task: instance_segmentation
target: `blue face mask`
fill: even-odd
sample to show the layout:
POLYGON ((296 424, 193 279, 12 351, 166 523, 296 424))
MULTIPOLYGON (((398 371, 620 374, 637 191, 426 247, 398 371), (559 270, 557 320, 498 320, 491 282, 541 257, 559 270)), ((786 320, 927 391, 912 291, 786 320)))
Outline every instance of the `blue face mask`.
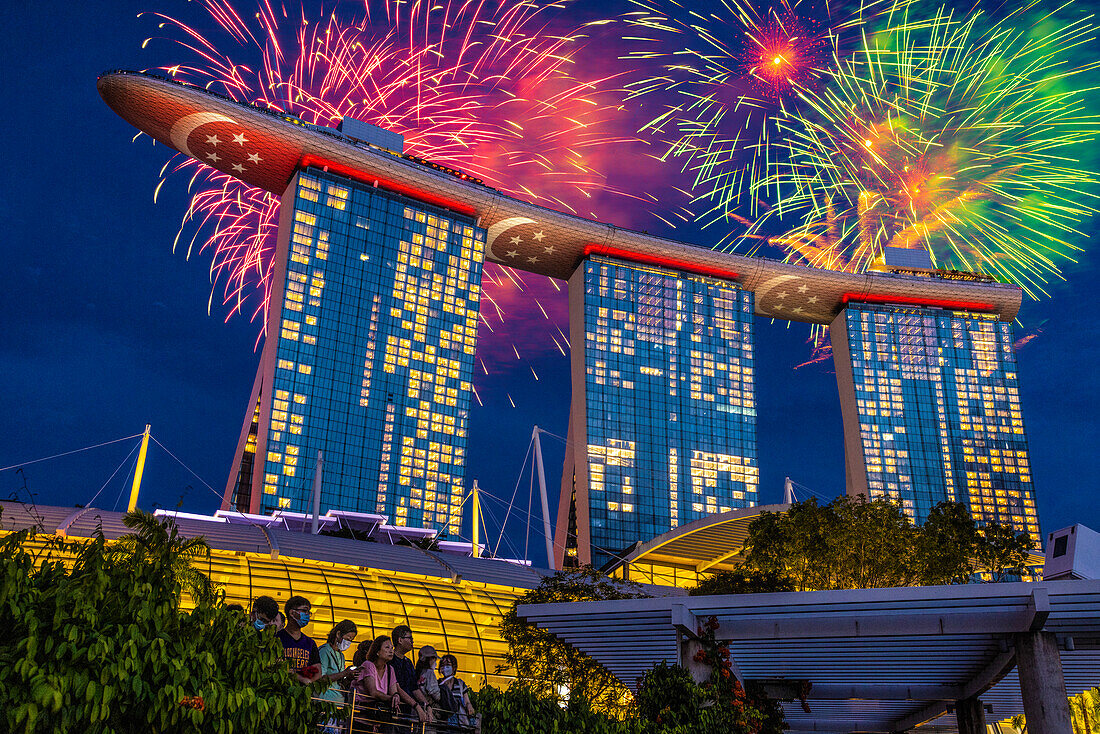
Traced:
POLYGON ((441 667, 441 671, 444 677, 450 677, 454 671, 452 665, 445 665, 441 667))
POLYGON ((261 620, 256 618, 253 623, 256 630, 261 631, 265 630, 268 625, 261 620))
POLYGON ((297 613, 298 623, 301 626, 305 626, 310 620, 310 616, 311 616, 309 611, 302 611, 297 613))

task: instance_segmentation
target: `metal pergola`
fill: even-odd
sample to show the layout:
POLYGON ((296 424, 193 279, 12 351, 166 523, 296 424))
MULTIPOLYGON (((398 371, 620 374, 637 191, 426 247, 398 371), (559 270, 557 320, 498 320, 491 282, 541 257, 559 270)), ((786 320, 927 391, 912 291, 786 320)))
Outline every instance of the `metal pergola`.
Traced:
POLYGON ((658 598, 520 606, 519 615, 599 661, 631 688, 658 662, 678 662, 691 669, 697 629, 709 616, 718 619, 717 638, 727 643, 737 676, 743 681, 759 681, 789 700, 783 703, 790 732, 900 732, 919 727, 966 728, 957 708, 969 702, 996 721, 1028 711, 1029 734, 1060 731, 1060 719, 1034 720, 1039 703, 1055 714, 1067 695, 1100 684, 1100 581, 1088 580, 716 596, 658 598), (805 710, 797 696, 809 682, 805 710))

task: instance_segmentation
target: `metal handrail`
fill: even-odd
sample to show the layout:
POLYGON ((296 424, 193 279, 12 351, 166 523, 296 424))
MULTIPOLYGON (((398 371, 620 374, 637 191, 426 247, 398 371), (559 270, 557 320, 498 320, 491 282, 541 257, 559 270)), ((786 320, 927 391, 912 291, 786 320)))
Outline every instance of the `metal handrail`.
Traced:
MULTIPOLYGON (((407 732, 411 734, 472 734, 478 730, 476 724, 451 724, 448 720, 454 713, 434 706, 432 710, 435 720, 431 722, 423 722, 417 717, 393 710, 386 702, 372 699, 370 703, 366 703, 366 698, 352 687, 350 701, 345 700, 342 707, 348 711, 347 717, 337 717, 341 732, 356 732, 356 724, 360 725, 359 731, 390 731, 396 734, 407 732)), ((329 699, 313 696, 312 700, 321 702, 336 703, 329 699)), ((330 723, 319 723, 318 730, 324 730, 330 723)), ((349 691, 344 691, 345 697, 349 691)))

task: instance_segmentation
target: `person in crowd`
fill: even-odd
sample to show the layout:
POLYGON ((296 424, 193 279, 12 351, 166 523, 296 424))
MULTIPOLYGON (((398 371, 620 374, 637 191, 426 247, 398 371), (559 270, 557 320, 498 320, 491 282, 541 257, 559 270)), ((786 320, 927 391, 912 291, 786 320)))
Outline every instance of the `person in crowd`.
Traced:
MULTIPOLYGON (((318 652, 321 666, 321 679, 333 684, 321 694, 320 698, 338 704, 344 704, 345 692, 342 682, 354 676, 354 669, 346 664, 345 653, 350 647, 357 635, 357 626, 351 620, 342 620, 330 630, 325 644, 321 645, 318 652)), ((338 720, 334 718, 325 723, 323 730, 326 734, 339 734, 341 729, 338 720)))
POLYGON ((336 684, 354 676, 354 669, 346 664, 345 653, 350 647, 357 635, 357 626, 350 620, 343 620, 333 627, 328 636, 325 644, 321 645, 318 652, 322 669, 321 679, 334 683, 321 697, 334 702, 342 703, 344 699, 343 688, 336 684))
POLYGON ((310 622, 311 606, 309 600, 301 596, 292 596, 284 605, 286 621, 285 628, 276 633, 284 649, 284 656, 301 683, 308 684, 316 681, 322 676, 318 648, 314 640, 305 634, 303 628, 310 622))
POLYGON ((230 611, 241 612, 243 613, 244 609, 242 605, 235 603, 230 603, 232 604, 227 604, 225 608, 230 611))
POLYGON ((352 667, 356 669, 360 668, 365 662, 370 649, 374 641, 373 639, 368 638, 357 645, 355 653, 353 655, 352 667))
POLYGON ((392 631, 392 641, 395 654, 392 662, 399 686, 412 700, 411 704, 407 701, 402 707, 402 712, 406 714, 414 713, 423 721, 432 721, 432 713, 424 695, 419 688, 414 664, 406 656, 414 647, 412 630, 406 625, 399 625, 392 631))
POLYGON ((262 595, 253 600, 251 612, 248 619, 259 632, 276 626, 281 616, 277 602, 270 596, 262 595))
POLYGON ((441 657, 439 668, 441 676, 439 683, 442 698, 446 694, 455 705, 458 711, 450 716, 448 723, 460 726, 474 726, 476 731, 480 732, 480 720, 471 702, 468 687, 462 680, 457 677, 458 668, 457 659, 453 654, 447 653, 441 657))
POLYGON ((417 677, 418 690, 423 694, 434 720, 447 719, 447 714, 440 712, 440 691, 436 675, 436 669, 438 661, 438 654, 433 646, 422 646, 419 651, 418 658, 415 670, 417 677))
POLYGON ((370 642, 368 647, 366 642, 360 644, 353 659, 353 666, 359 666, 352 686, 357 711, 354 732, 368 732, 391 731, 388 723, 392 721, 391 712, 397 712, 402 701, 406 699, 413 700, 399 687, 392 663, 394 656, 394 647, 389 637, 383 635, 370 642))

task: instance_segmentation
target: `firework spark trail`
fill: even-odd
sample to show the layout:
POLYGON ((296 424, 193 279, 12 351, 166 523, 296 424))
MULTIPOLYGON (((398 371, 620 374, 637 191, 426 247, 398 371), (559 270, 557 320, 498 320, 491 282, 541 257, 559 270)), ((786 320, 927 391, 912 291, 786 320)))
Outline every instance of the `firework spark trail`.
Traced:
MULTIPOLYGON (((613 75, 578 79, 573 53, 584 36, 554 31, 555 3, 401 2, 397 0, 366 0, 357 18, 350 20, 330 10, 288 12, 286 7, 262 0, 251 14, 225 0, 205 0, 197 4, 210 18, 194 25, 162 14, 153 14, 170 41, 188 52, 191 62, 159 69, 237 100, 296 116, 309 123, 331 126, 347 115, 403 134, 407 152, 469 173, 506 192, 577 213, 609 190, 603 171, 613 164, 615 144, 637 139, 615 132, 622 101, 613 75), (213 21, 214 31, 199 30, 213 21)), ((176 242, 188 251, 211 254, 211 282, 221 285, 223 305, 263 325, 267 321, 279 199, 181 155, 164 168, 158 190, 166 177, 189 176, 190 203, 176 242)), ((551 323, 558 315, 539 301, 561 289, 553 282, 486 262, 484 293, 487 303, 511 303, 481 316, 501 324, 524 297, 551 323)), ((562 350, 551 329, 543 330, 551 343, 562 350)))
POLYGON ((638 46, 625 57, 658 68, 659 74, 628 85, 633 99, 656 100, 663 111, 641 127, 667 142, 665 159, 681 159, 684 170, 693 175, 696 202, 704 209, 699 218, 723 224, 741 206, 753 219, 760 213, 760 186, 777 154, 782 153, 782 138, 777 136, 774 118, 799 100, 797 90, 813 86, 829 67, 846 36, 856 37, 866 22, 888 8, 884 0, 872 0, 855 5, 823 0, 779 0, 765 6, 743 0, 720 0, 701 13, 690 3, 673 0, 631 0, 637 9, 623 18, 640 35, 631 39, 638 46))
POLYGON ((799 91, 800 103, 778 120, 788 151, 757 187, 781 194, 748 232, 786 250, 788 261, 858 272, 880 264, 885 246, 929 250, 936 268, 981 272, 1018 285, 1037 299, 1051 278, 1061 278, 1059 266, 1079 250, 1079 224, 1094 213, 1098 178, 1094 167, 1079 162, 1100 132, 1100 118, 1087 110, 1085 80, 1100 67, 1100 61, 1072 67, 1068 61, 1094 38, 1095 28, 1087 17, 1059 23, 1052 13, 1035 13, 1038 2, 1022 7, 997 24, 976 11, 960 22, 942 8, 921 26, 907 23, 867 36, 859 53, 837 62, 827 84, 799 91), (763 237, 769 227, 784 234, 763 237))

